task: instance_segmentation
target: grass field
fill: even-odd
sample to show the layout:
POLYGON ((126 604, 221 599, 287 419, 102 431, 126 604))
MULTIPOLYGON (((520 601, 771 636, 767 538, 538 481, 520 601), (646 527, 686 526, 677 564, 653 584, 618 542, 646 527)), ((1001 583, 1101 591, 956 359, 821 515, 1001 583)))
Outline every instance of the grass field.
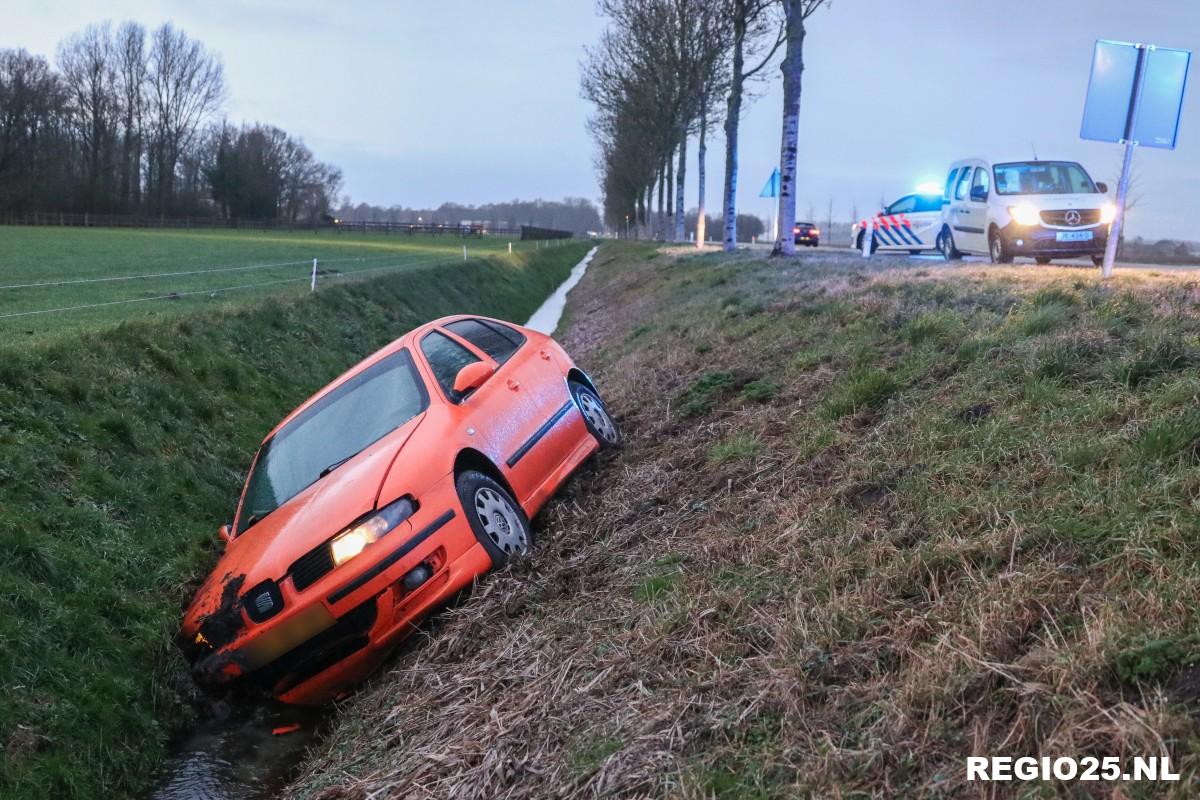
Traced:
MULTIPOLYGON (((243 474, 261 437, 296 404, 361 358, 419 323, 448 313, 477 312, 523 321, 554 290, 590 245, 575 242, 555 249, 478 259, 452 268, 419 267, 325 288, 312 296, 258 299, 251 308, 216 310, 172 320, 136 320, 79 336, 64 333, 0 349, 0 585, 0 798, 110 798, 141 795, 166 753, 168 739, 194 711, 184 663, 172 645, 182 607, 217 557, 216 527, 229 518, 243 474)), ((116 233, 111 258, 142 238, 116 233)), ((188 240, 170 236, 143 241, 146 248, 188 240)), ((107 241, 107 232, 78 232, 80 241, 107 241)), ((247 255, 242 236, 225 253, 247 255)), ((221 238, 204 234, 202 244, 223 247, 221 238)), ((65 250, 56 257, 74 263, 75 257, 65 250)))
MULTIPOLYGON (((509 241, 497 238, 464 238, 453 233, 442 236, 411 236, 400 234, 214 230, 205 231, 101 229, 2 226, 0 230, 0 336, 9 341, 93 329, 122 320, 243 307, 267 296, 297 296, 309 291, 312 259, 318 258, 318 287, 397 270, 438 263, 452 269, 462 264, 462 248, 466 244, 469 256, 506 254, 509 241), (50 313, 31 313, 79 306, 96 307, 50 313)), ((513 242, 514 251, 534 250, 535 242, 513 242)))
POLYGON ((569 301, 561 339, 597 383, 627 436, 624 449, 577 476, 535 525, 539 541, 532 558, 488 579, 351 703, 287 794, 328 799, 372 796, 782 798, 805 797, 1193 797, 1200 765, 1200 283, 1188 275, 1135 273, 1102 286, 1093 269, 961 266, 815 253, 778 261, 751 254, 692 256, 606 243, 569 301), (1170 756, 1180 783, 966 783, 966 756, 1170 756))

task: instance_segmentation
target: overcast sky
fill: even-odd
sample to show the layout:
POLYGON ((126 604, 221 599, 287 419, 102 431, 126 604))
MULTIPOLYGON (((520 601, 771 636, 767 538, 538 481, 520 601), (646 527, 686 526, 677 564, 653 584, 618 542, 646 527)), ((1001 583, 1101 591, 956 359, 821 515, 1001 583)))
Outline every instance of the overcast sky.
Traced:
MULTIPOLYGON (((417 206, 523 198, 598 197, 592 146, 584 127, 589 108, 578 96, 578 65, 584 45, 596 41, 603 26, 590 0, 405 0, 330 3, 325 0, 210 0, 206 2, 123 0, 41 0, 12 4, 0 25, 0 47, 21 47, 52 57, 57 41, 92 21, 134 19, 151 28, 169 19, 222 55, 226 70, 230 119, 272 123, 304 138, 319 157, 343 168, 346 192, 356 201, 417 206)), ((1093 41, 1107 38, 1186 48, 1200 41, 1200 3, 1191 0, 1011 0, 1006 2, 839 0, 810 20, 802 110, 799 214, 824 220, 832 197, 835 219, 849 219, 853 206, 861 215, 926 181, 943 181, 950 161, 975 154, 1003 161, 1038 156, 1082 161, 1097 180, 1116 181, 1120 148, 1078 139, 1093 41)), ((1145 149, 1138 156, 1140 204, 1130 217, 1131 234, 1199 239, 1200 199, 1200 78, 1192 74, 1177 151, 1145 149)), ((780 96, 776 71, 743 116, 741 209, 766 216, 769 204, 756 196, 778 159, 780 96)), ((708 208, 719 209, 724 142, 714 134, 710 148, 708 208)), ((696 205, 694 163, 689 169, 688 207, 696 205)))

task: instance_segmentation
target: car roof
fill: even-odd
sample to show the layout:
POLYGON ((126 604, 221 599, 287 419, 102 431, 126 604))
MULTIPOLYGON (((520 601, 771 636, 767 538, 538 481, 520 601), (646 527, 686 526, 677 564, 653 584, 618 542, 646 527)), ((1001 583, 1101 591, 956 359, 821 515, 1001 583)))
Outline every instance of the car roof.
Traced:
POLYGON ((263 442, 267 441, 292 420, 331 391, 355 375, 405 348, 414 348, 415 343, 429 331, 461 319, 472 318, 489 318, 479 315, 459 314, 442 317, 425 323, 404 334, 361 360, 336 377, 298 406, 286 416, 264 437, 263 442))

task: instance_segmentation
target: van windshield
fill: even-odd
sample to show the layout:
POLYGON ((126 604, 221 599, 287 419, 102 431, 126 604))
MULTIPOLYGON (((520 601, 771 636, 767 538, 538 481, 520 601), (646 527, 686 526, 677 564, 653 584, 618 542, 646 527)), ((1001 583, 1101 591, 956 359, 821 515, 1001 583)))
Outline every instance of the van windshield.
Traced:
POLYGON ((993 167, 996 192, 1001 195, 1097 193, 1097 188, 1084 168, 1076 162, 1042 162, 1038 161, 998 164, 993 167))
POLYGON ((407 350, 401 350, 360 372, 332 390, 273 435, 262 447, 247 482, 244 500, 237 521, 236 534, 240 534, 358 453, 424 410, 428 397, 407 350))

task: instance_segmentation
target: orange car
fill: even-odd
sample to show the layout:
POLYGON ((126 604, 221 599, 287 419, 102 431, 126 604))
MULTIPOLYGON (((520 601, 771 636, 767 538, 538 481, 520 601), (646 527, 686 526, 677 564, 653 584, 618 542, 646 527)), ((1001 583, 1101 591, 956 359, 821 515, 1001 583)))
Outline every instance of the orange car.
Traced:
POLYGON ((423 325, 363 360, 296 409, 267 436, 254 459, 232 523, 220 529, 227 549, 185 613, 179 641, 200 683, 219 687, 247 680, 289 703, 317 704, 338 696, 366 676, 429 610, 532 543, 529 520, 584 460, 601 447, 616 445, 621 435, 588 377, 553 339, 531 330, 478 316, 455 316, 423 325))

